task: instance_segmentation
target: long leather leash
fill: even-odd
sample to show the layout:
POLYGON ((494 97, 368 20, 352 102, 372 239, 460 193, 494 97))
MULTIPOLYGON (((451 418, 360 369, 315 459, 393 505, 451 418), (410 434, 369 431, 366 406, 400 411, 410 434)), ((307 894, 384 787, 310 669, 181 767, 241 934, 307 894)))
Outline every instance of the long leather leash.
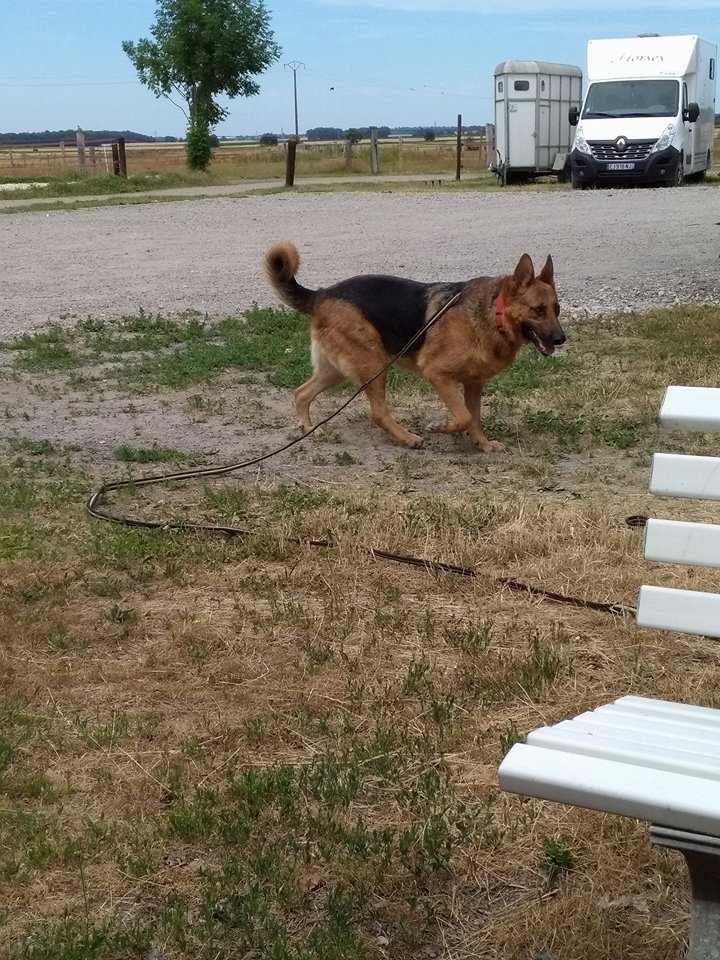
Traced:
MULTIPOLYGON (((201 532, 229 536, 251 536, 253 531, 240 527, 184 521, 147 520, 110 511, 105 501, 108 494, 126 488, 206 477, 217 477, 236 472, 261 463, 282 453, 303 441, 342 412, 367 386, 387 371, 389 367, 408 352, 417 340, 423 336, 462 297, 459 291, 437 311, 394 357, 377 373, 358 387, 356 391, 333 412, 313 426, 311 430, 273 450, 244 461, 219 466, 148 475, 134 479, 109 481, 87 495, 85 503, 86 511, 95 519, 128 527, 168 531, 201 532)), ((497 581, 500 585, 554 602, 621 615, 634 614, 635 608, 616 603, 595 601, 551 591, 528 584, 511 577, 502 577, 497 581)), ((475 569, 440 561, 396 553, 372 547, 362 549, 371 556, 435 571, 471 578, 477 577, 478 573, 475 569)), ((333 541, 289 536, 286 540, 300 545, 331 549, 336 546, 333 541)))

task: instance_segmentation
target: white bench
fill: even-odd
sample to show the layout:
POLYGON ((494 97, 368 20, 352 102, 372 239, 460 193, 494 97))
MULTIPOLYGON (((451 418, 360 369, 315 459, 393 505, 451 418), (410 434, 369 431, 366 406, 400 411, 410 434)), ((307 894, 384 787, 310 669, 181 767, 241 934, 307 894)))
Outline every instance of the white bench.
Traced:
MULTIPOLYGON (((688 960, 720 960, 720 710, 641 697, 627 696, 571 719, 530 732, 525 742, 514 745, 499 766, 500 788, 515 793, 593 809, 648 821, 652 843, 681 851, 688 865, 692 895, 688 960)), ((643 585, 638 599, 637 622, 639 626, 720 637, 720 594, 643 585)), ((646 524, 644 554, 648 560, 720 567, 720 525, 649 519, 646 524)), ((650 490, 657 495, 720 500, 720 458, 658 454, 654 455, 650 490)), ((659 415, 663 426, 706 431, 720 431, 720 389, 668 387, 659 415)))
MULTIPOLYGON (((672 630, 720 638, 720 595, 652 586, 642 586, 638 601, 637 622, 640 626, 672 630)), ((651 519, 646 523, 644 553, 645 559, 715 567, 720 567, 720 525, 651 519)), ((699 499, 720 500, 720 458, 658 453, 653 456, 650 489, 656 495, 699 499)), ((720 431, 720 388, 672 387, 667 388, 660 412, 660 420, 663 426, 694 431, 720 431)))

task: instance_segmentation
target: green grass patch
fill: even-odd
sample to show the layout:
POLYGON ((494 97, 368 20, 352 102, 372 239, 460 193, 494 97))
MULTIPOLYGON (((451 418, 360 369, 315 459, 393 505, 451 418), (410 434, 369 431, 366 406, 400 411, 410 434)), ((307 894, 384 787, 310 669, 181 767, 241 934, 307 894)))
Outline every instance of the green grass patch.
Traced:
POLYGON ((35 440, 28 438, 10 438, 9 445, 12 450, 19 453, 26 453, 32 456, 37 456, 50 455, 57 452, 56 448, 51 441, 46 439, 40 440, 35 440))
POLYGON ((515 398, 537 390, 545 386, 552 386, 553 381, 561 380, 573 375, 573 371, 577 368, 577 360, 570 355, 566 355, 549 358, 541 357, 533 347, 520 352, 512 366, 487 383, 486 394, 506 398, 515 398))
POLYGON ((36 931, 10 955, 10 960, 101 960, 127 960, 131 957, 148 957, 152 955, 152 932, 139 923, 125 925, 115 922, 103 924, 91 924, 80 918, 68 918, 56 924, 49 924, 36 931))
POLYGON ((282 386, 293 386, 310 376, 308 318, 290 310, 254 307, 241 315, 210 323, 196 314, 173 320, 143 313, 111 323, 91 319, 81 321, 72 329, 55 326, 36 334, 26 334, 0 347, 17 353, 17 369, 35 372, 55 372, 98 363, 110 364, 106 375, 139 390, 160 386, 179 388, 208 381, 221 372, 230 369, 268 371, 272 383, 282 386), (130 357, 139 354, 141 359, 130 357))
POLYGON ((123 177, 110 174, 95 176, 88 176, 72 171, 57 177, 34 177, 34 181, 41 181, 47 185, 27 187, 17 194, 18 198, 39 198, 127 194, 179 187, 207 185, 209 179, 205 176, 178 172, 152 172, 133 174, 123 177))
POLYGON ((543 435, 552 437, 560 450, 571 452, 575 452, 599 442, 607 446, 622 450, 628 449, 646 441, 657 434, 658 429, 656 417, 648 415, 626 416, 597 415, 570 412, 562 414, 547 410, 525 412, 522 425, 534 435, 543 435))
POLYGON ((198 462, 198 457, 181 451, 156 445, 149 447, 136 447, 125 444, 113 449, 113 457, 121 462, 147 464, 147 463, 168 462, 185 463, 190 462, 194 463, 198 462))
POLYGON ((254 307, 238 317, 227 318, 212 326, 203 338, 190 341, 184 350, 157 358, 142 361, 126 370, 126 380, 178 388, 205 381, 224 370, 230 369, 261 370, 269 373, 270 381, 277 386, 294 386, 308 378, 311 373, 309 355, 309 327, 307 318, 296 312, 284 309, 254 307))

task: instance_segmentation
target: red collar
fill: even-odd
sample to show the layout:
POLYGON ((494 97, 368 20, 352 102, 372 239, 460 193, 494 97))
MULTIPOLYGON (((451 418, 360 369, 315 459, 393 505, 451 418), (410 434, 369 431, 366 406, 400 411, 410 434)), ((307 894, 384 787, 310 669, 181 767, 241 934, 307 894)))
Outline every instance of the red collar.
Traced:
POLYGON ((495 315, 495 320, 497 328, 500 333, 505 333, 503 314, 504 310, 504 304, 501 292, 497 297, 495 315))

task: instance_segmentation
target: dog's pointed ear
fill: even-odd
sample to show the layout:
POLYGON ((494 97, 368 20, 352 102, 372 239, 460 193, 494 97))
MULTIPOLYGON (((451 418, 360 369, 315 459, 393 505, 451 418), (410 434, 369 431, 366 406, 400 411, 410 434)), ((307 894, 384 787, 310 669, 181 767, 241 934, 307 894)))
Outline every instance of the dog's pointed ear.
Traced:
POLYGON ((549 254, 539 276, 540 280, 550 285, 554 285, 554 267, 552 258, 549 254))
POLYGON ((526 252, 520 258, 514 272, 514 279, 520 288, 530 286, 534 278, 534 267, 531 258, 526 252))

